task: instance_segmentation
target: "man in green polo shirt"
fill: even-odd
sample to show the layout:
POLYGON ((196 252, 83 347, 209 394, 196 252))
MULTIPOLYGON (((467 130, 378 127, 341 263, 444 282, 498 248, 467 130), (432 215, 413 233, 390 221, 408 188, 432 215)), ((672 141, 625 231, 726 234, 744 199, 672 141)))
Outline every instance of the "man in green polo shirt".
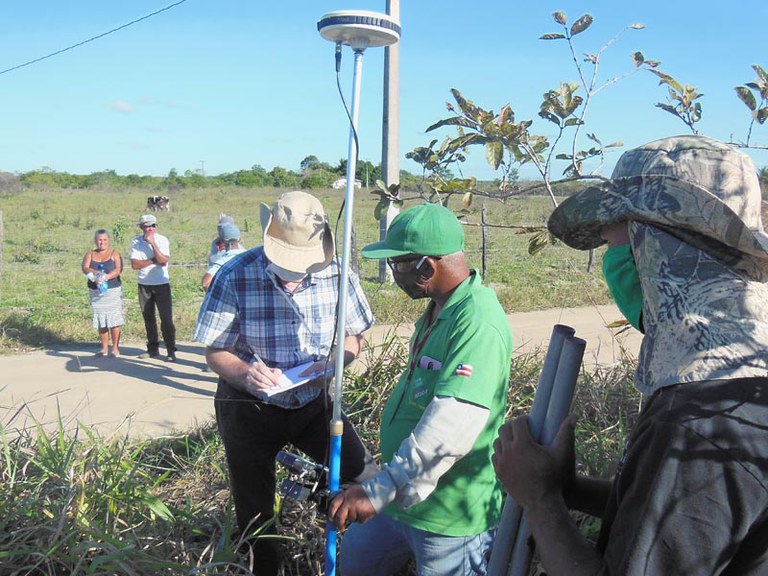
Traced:
POLYGON ((382 413, 380 431, 383 469, 377 476, 359 485, 349 487, 333 499, 329 513, 340 529, 351 523, 342 540, 339 566, 342 576, 392 574, 414 556, 420 574, 484 575, 495 528, 500 516, 503 492, 491 464, 492 444, 505 413, 512 347, 512 337, 508 320, 493 291, 482 285, 480 275, 466 267, 463 228, 451 211, 438 204, 424 204, 405 211, 392 222, 385 240, 365 247, 362 252, 366 258, 386 258, 398 286, 412 299, 429 298, 431 302, 417 323, 410 344, 409 361, 382 413))

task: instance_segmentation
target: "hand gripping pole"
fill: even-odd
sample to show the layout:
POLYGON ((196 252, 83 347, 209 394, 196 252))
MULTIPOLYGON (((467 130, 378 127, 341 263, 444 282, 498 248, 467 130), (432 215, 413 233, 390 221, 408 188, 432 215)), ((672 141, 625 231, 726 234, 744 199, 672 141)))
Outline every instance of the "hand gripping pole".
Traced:
MULTIPOLYGON (((552 334, 529 417, 529 426, 532 436, 536 441, 544 442, 544 438, 552 428, 555 434, 566 415, 570 406, 586 342, 574 336, 575 330, 567 325, 554 325, 552 334)), ((513 560, 513 546, 517 541, 522 527, 527 535, 528 528, 522 517, 522 509, 511 497, 507 497, 504 506, 489 564, 487 576, 506 576, 513 560)))
MULTIPOLYGON (((573 397, 586 345, 585 341, 579 338, 573 337, 565 339, 555 380, 553 391, 540 437, 533 437, 544 445, 549 445, 555 438, 563 421, 567 416, 573 397)), ((512 554, 511 563, 508 576, 526 576, 529 572, 534 548, 528 545, 531 533, 527 522, 524 517, 520 521, 512 554)))

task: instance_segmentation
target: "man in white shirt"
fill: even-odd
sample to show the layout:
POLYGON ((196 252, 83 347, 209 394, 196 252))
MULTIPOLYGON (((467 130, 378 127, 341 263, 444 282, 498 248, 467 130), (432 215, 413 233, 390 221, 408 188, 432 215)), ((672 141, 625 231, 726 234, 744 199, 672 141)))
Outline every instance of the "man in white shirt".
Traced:
POLYGON ((137 223, 143 232, 132 239, 130 257, 132 270, 138 270, 138 284, 139 302, 147 336, 147 351, 138 358, 159 358, 159 342, 155 306, 160 317, 160 329, 166 349, 168 362, 176 362, 176 351, 175 328, 172 316, 172 299, 169 274, 170 246, 168 238, 157 233, 157 221, 155 215, 142 215, 137 223))

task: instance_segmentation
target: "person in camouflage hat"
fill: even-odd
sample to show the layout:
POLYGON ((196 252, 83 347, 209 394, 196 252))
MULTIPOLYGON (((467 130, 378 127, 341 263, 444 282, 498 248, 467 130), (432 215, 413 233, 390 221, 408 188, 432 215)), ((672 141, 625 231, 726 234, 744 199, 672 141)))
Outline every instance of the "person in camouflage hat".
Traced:
POLYGON ((567 419, 554 443, 546 449, 532 443, 524 416, 504 425, 495 444, 494 465, 509 494, 523 507, 548 574, 694 575, 714 574, 753 575, 768 573, 768 244, 761 220, 761 192, 754 165, 748 156, 723 143, 701 136, 676 136, 652 142, 623 154, 609 181, 576 194, 564 201, 553 213, 547 225, 552 234, 576 249, 590 249, 608 243, 602 268, 613 297, 631 324, 644 332, 635 379, 636 387, 645 395, 644 406, 630 434, 613 484, 576 475, 573 471, 574 418, 567 419), (602 528, 596 549, 582 539, 568 517, 568 506, 603 517, 602 528))

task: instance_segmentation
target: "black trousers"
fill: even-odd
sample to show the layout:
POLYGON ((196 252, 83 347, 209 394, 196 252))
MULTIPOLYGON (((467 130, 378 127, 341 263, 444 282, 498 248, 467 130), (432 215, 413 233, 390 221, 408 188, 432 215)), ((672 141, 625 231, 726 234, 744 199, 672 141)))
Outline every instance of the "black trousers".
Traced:
MULTIPOLYGON (((214 402, 218 428, 224 444, 230 477, 231 488, 239 530, 251 533, 264 526, 259 533, 276 534, 277 530, 273 522, 276 484, 275 457, 287 444, 292 444, 317 462, 325 463, 328 453, 330 412, 326 413, 326 407, 331 405, 330 398, 323 394, 306 405, 295 409, 286 409, 263 403, 233 388, 220 378, 214 402)), ((365 465, 365 450, 364 445, 347 418, 343 416, 344 425, 341 459, 341 482, 350 481, 363 472, 365 465)), ((272 576, 278 573, 281 556, 279 541, 269 538, 257 539, 253 543, 259 576, 272 576)))
POLYGON ((156 317, 156 307, 160 317, 160 327, 167 353, 172 355, 176 350, 176 332, 173 320, 172 299, 170 283, 154 285, 138 285, 139 302, 144 322, 147 339, 147 350, 151 355, 159 354, 159 341, 156 317))

